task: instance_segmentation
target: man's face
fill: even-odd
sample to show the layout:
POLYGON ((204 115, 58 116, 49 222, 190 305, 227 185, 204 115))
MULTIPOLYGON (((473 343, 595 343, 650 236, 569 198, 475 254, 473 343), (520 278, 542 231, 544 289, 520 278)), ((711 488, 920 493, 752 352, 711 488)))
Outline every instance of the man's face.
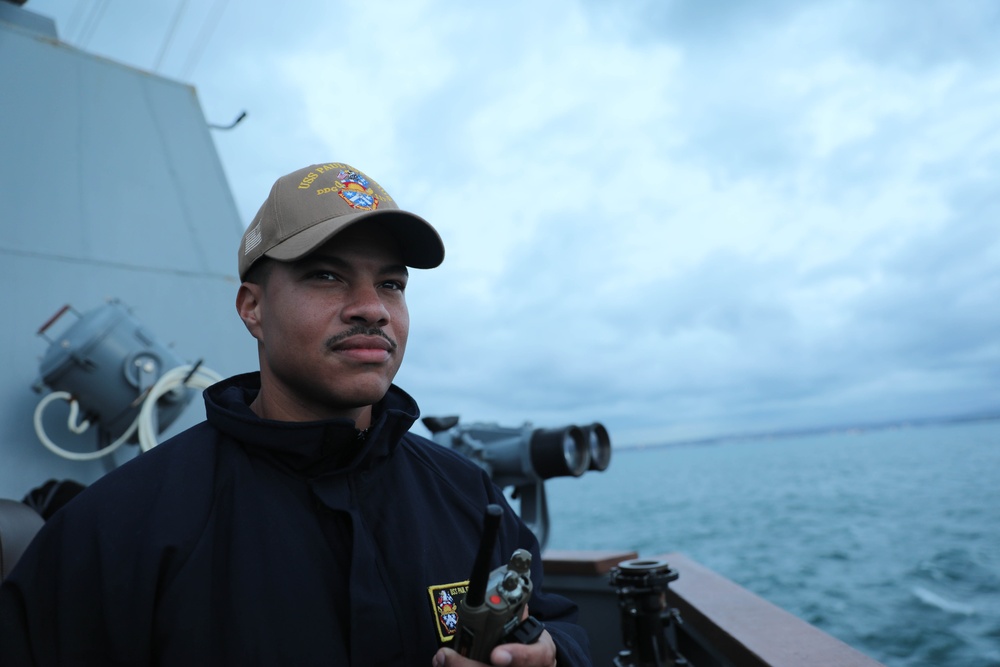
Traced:
POLYGON ((410 325, 404 295, 408 275, 394 239, 385 232, 362 224, 347 229, 303 259, 288 263, 274 261, 264 285, 242 284, 236 304, 249 330, 258 341, 262 389, 256 409, 265 418, 293 421, 304 421, 344 416, 354 418, 360 427, 367 426, 371 406, 385 395, 402 361, 410 325))

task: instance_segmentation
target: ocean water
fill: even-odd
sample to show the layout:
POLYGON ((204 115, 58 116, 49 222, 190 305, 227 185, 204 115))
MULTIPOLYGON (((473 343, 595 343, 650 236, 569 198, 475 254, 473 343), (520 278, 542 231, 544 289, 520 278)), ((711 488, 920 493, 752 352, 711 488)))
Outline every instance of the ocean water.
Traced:
POLYGON ((912 428, 614 451, 611 466, 603 473, 549 480, 546 484, 551 520, 549 548, 634 550, 644 557, 678 550, 891 667, 1000 667, 1000 420, 912 428))

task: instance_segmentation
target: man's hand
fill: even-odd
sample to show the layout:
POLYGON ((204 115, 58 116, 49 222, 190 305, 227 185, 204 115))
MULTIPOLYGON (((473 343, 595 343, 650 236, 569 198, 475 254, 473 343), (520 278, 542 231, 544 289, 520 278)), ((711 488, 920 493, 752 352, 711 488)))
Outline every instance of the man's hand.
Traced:
MULTIPOLYGON (((524 667, 556 667, 556 647, 548 631, 543 631, 538 640, 531 644, 519 644, 515 643, 498 645, 492 651, 490 657, 492 665, 497 666, 524 667)), ((432 662, 433 667, 474 667, 484 664, 466 658, 449 648, 441 648, 435 655, 432 662)))

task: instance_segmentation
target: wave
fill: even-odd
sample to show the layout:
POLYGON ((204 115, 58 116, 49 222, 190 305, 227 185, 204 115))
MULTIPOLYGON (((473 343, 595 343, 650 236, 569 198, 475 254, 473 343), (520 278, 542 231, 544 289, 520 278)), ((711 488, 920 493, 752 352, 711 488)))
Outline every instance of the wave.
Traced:
POLYGON ((975 614, 976 610, 972 605, 948 599, 921 587, 915 586, 910 590, 921 602, 946 612, 966 616, 975 614))

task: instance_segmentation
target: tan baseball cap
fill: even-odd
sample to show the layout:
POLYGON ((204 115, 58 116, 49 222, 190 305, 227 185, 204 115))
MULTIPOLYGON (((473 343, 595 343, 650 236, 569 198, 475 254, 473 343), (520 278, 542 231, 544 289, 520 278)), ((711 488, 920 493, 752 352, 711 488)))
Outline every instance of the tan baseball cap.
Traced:
POLYGON ((380 185, 358 170, 343 163, 333 162, 305 167, 278 179, 244 235, 239 248, 238 266, 241 281, 255 261, 265 256, 281 261, 292 261, 306 256, 348 226, 361 222, 377 224, 388 230, 398 240, 405 265, 416 268, 434 268, 444 260, 444 248, 440 236, 428 222, 416 215, 402 210, 380 185))

